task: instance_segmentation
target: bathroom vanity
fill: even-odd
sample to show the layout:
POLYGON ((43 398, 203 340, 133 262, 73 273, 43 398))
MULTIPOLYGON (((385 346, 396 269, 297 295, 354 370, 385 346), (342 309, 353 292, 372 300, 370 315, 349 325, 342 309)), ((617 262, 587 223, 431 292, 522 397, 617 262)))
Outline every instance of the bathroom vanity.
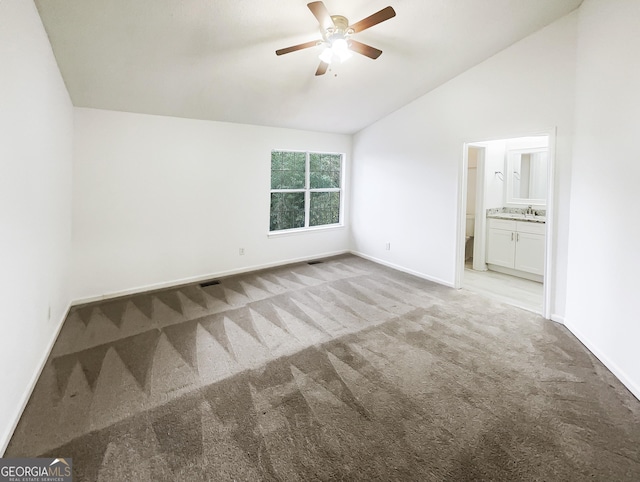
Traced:
POLYGON ((494 213, 487 215, 487 238, 486 261, 489 269, 500 272, 541 282, 543 281, 545 256, 545 216, 527 215, 515 213, 494 213))
POLYGON ((485 261, 488 269, 543 283, 545 269, 546 205, 548 174, 548 146, 537 145, 532 147, 508 149, 505 156, 504 173, 504 188, 503 207, 487 209, 485 261))

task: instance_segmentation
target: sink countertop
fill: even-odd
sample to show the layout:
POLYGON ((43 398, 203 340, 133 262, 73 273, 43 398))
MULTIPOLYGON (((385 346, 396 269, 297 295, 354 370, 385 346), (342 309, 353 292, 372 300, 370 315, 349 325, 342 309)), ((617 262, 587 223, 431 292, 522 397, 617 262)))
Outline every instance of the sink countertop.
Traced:
POLYGON ((530 222, 537 223, 546 223, 546 216, 541 216, 527 215, 516 213, 509 213, 501 212, 499 213, 487 214, 487 218, 506 219, 510 220, 530 222))

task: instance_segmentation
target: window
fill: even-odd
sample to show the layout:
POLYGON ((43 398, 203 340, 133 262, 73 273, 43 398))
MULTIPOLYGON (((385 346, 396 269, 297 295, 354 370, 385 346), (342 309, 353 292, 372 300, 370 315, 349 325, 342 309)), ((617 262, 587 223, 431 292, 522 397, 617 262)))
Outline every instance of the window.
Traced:
POLYGON ((341 213, 342 154, 287 151, 271 151, 270 231, 276 231, 339 224, 342 218, 341 213))

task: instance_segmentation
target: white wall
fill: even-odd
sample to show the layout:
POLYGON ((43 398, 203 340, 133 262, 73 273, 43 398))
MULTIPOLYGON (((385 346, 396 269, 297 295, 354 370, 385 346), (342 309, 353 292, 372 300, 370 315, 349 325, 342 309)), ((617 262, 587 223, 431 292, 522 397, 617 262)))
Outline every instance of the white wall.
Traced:
POLYGON ((572 184, 566 324, 640 399, 640 311, 638 274, 640 270, 640 189, 640 150, 638 146, 640 130, 640 96, 637 91, 640 84, 640 30, 637 25, 640 18, 640 0, 586 0, 580 8, 576 106, 576 124, 572 184))
POLYGON ((73 206, 73 297, 76 301, 172 283, 182 280, 225 273, 349 250, 347 227, 286 236, 268 237, 269 220, 270 154, 272 149, 314 150, 346 153, 347 167, 350 160, 351 136, 254 126, 77 108, 75 113, 74 199, 73 206), (240 247, 246 248, 244 257, 237 254, 240 247))
POLYGON ((574 104, 575 54, 577 13, 574 12, 503 51, 360 132, 354 137, 352 183, 352 249, 367 256, 451 285, 455 281, 458 178, 462 163, 463 143, 536 134, 557 126, 556 221, 555 266, 551 282, 554 295, 552 312, 556 318, 564 315, 568 217, 574 104), (391 241, 391 251, 385 251, 383 244, 391 241))
POLYGON ((71 102, 56 63, 47 37, 34 4, 25 0, 2 0, 0 6, 0 331, 0 456, 2 454, 32 387, 68 307, 69 300, 68 269, 70 262, 73 113, 71 102))
POLYGON ((500 208, 504 206, 504 188, 507 177, 505 168, 506 140, 495 140, 484 143, 485 147, 485 175, 484 198, 484 205, 485 209, 500 208))

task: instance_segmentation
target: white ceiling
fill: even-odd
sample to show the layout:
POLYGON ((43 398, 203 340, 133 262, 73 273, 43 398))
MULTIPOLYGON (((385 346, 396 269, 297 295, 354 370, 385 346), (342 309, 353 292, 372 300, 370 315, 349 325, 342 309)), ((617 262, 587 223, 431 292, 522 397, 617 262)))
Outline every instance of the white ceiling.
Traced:
POLYGON ((307 7, 308 0, 35 0, 74 105, 122 111, 352 134, 578 7, 583 0, 349 0, 324 0, 331 15, 346 15, 351 24, 391 4, 398 15, 353 37, 384 51, 376 61, 356 54, 344 64, 333 65, 327 75, 315 77, 320 46, 277 57, 274 50, 320 38, 318 23, 307 7))

